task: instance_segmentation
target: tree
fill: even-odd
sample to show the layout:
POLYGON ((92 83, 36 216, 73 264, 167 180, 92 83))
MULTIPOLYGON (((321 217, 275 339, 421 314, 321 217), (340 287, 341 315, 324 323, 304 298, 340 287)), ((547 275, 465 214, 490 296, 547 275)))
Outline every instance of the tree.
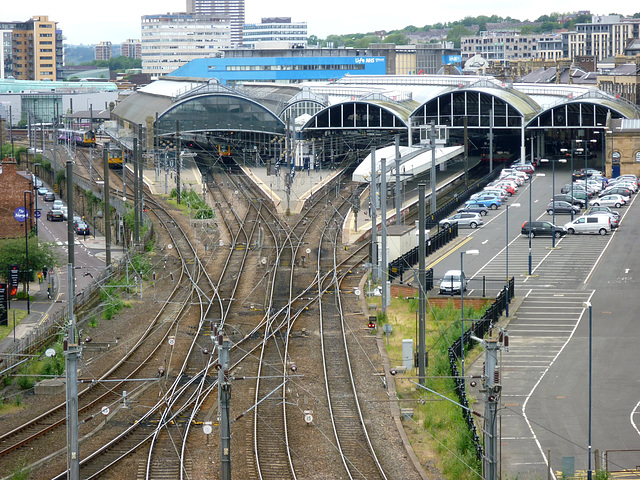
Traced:
POLYGON ((409 41, 408 37, 401 33, 392 33, 394 34, 387 35, 384 40, 385 43, 391 43, 397 45, 406 45, 410 42, 409 41))
POLYGON ((447 36, 447 40, 454 43, 455 48, 460 48, 461 44, 461 36, 468 36, 473 35, 473 32, 465 27, 460 25, 458 25, 453 27, 448 31, 447 36))
POLYGON ((23 282, 27 280, 32 281, 36 278, 36 273, 45 267, 52 268, 60 263, 53 243, 39 243, 35 236, 31 236, 28 240, 29 274, 27 273, 25 242, 24 238, 7 239, 0 241, 0 276, 4 278, 8 277, 9 266, 16 264, 20 266, 21 278, 23 282))
POLYGON ((525 35, 532 34, 534 30, 533 26, 529 25, 523 25, 520 30, 520 34, 523 35, 525 35))
POLYGON ((321 41, 316 35, 312 35, 308 37, 307 42, 309 46, 315 46, 322 42, 321 41))

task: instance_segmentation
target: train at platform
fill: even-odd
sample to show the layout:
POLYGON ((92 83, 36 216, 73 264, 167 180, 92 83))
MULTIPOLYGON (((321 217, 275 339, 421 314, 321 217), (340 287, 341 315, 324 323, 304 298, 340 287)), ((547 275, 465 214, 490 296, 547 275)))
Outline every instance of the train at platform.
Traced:
POLYGON ((109 168, 116 169, 121 169, 124 164, 123 150, 110 142, 105 144, 105 149, 107 150, 108 164, 109 168))
POLYGON ((58 131, 58 143, 65 143, 70 142, 75 144, 81 146, 95 147, 96 143, 96 139, 95 134, 92 130, 79 130, 63 129, 58 131))

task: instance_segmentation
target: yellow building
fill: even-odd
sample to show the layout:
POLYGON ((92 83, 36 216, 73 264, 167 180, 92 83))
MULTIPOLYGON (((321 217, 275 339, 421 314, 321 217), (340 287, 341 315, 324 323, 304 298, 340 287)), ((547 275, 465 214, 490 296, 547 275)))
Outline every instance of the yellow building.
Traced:
POLYGON ((61 63, 61 41, 58 49, 58 36, 56 32, 56 22, 49 21, 48 16, 36 16, 25 22, 17 22, 13 24, 12 39, 13 77, 20 80, 57 80, 57 64, 61 63))
POLYGON ((606 176, 617 176, 627 174, 633 174, 640 177, 640 121, 636 119, 615 119, 611 121, 609 128, 606 132, 606 176))

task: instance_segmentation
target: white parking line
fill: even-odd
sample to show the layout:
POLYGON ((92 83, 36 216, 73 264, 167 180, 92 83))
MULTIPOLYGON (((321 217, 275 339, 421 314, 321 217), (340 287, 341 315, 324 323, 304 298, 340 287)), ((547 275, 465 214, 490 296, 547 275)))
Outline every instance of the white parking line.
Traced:
MULTIPOLYGON (((527 415, 526 409, 528 402, 538 386, 564 350, 573 337, 578 327, 586 309, 583 309, 583 311, 575 325, 571 333, 548 366, 541 375, 527 396, 523 404, 522 409, 523 418, 524 418, 538 448, 543 458, 545 465, 548 465, 549 461, 533 429, 533 427, 527 415)), ((591 292, 587 301, 590 301, 595 292, 591 292)), ((552 477, 557 480, 557 478, 553 472, 551 472, 552 477)))

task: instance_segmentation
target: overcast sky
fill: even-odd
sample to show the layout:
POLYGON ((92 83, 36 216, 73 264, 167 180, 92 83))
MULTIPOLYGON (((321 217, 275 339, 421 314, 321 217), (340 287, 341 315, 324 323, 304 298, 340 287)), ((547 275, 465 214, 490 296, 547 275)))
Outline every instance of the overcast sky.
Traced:
MULTIPOLYGON (((605 7, 603 2, 592 0, 544 0, 519 2, 512 0, 459 1, 431 2, 414 0, 402 2, 403 8, 395 8, 395 2, 386 0, 324 0, 320 1, 280 0, 245 0, 245 22, 250 23, 260 22, 260 17, 273 16, 291 16, 293 21, 307 21, 308 33, 323 38, 331 34, 365 33, 370 31, 400 29, 408 25, 420 27, 429 24, 459 20, 466 16, 493 15, 508 16, 521 20, 533 20, 542 15, 557 12, 560 4, 563 12, 586 10, 599 15, 614 13, 630 15, 640 11, 640 4, 627 1, 616 2, 616 7, 605 7)), ((56 21, 69 44, 94 44, 104 40, 117 44, 128 38, 140 39, 140 16, 185 11, 187 0, 114 0, 94 2, 83 0, 27 0, 25 5, 15 0, 1 0, 0 21, 26 20, 36 15, 48 15, 50 20, 56 21)))

